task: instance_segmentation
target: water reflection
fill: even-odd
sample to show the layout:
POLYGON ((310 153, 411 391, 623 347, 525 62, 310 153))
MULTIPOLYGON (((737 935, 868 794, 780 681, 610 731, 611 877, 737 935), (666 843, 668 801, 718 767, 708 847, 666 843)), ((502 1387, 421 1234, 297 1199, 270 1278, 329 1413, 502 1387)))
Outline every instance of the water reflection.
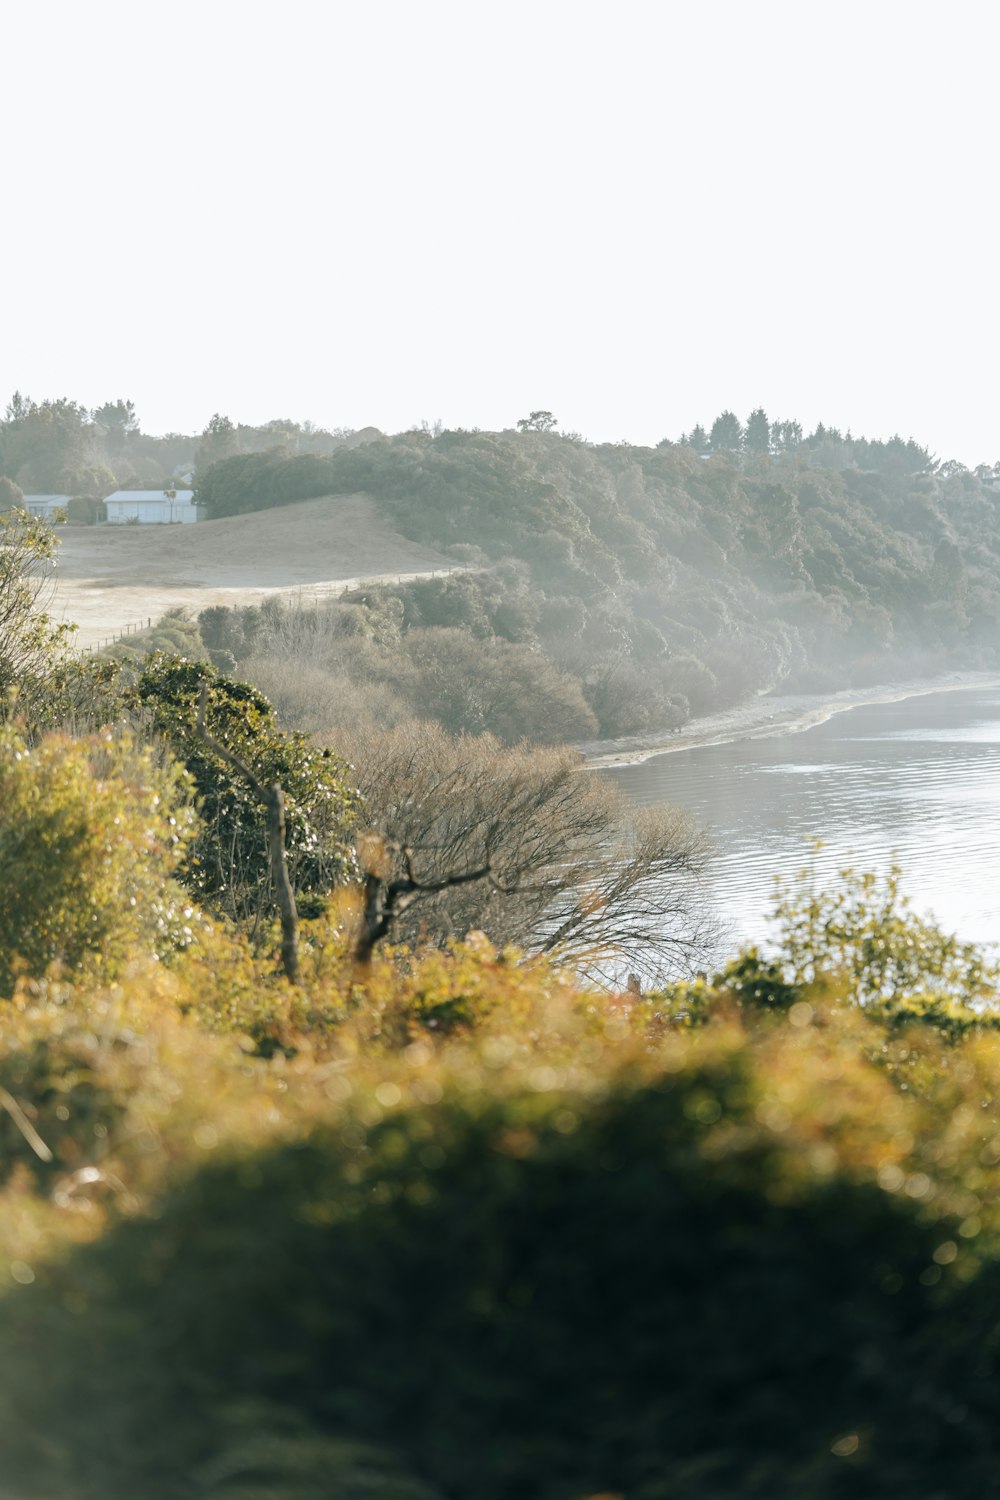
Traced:
POLYGON ((775 874, 787 877, 806 865, 831 882, 845 865, 883 873, 895 858, 904 870, 903 888, 916 906, 965 939, 992 943, 1000 936, 1000 888, 995 877, 1000 838, 1000 690, 978 688, 856 708, 802 733, 670 753, 638 765, 604 771, 642 805, 673 801, 685 807, 714 835, 717 851, 707 876, 707 891, 736 941, 765 941, 775 874))

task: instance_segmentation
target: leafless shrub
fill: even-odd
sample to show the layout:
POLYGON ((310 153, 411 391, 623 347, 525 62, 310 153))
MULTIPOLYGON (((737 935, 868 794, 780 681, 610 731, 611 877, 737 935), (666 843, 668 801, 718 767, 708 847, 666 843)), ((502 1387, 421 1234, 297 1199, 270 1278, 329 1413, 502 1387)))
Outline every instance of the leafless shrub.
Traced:
POLYGON ((354 765, 354 778, 366 801, 368 821, 400 850, 408 850, 415 879, 426 886, 459 870, 488 869, 490 878, 425 896, 399 915, 394 932, 396 940, 441 942, 476 928, 496 942, 557 954, 591 977, 619 977, 631 969, 646 985, 702 966, 715 938, 698 892, 697 874, 705 852, 704 837, 680 809, 635 809, 614 786, 586 770, 572 750, 506 747, 491 735, 453 738, 437 726, 410 723, 382 733, 364 729, 332 735, 331 744, 354 765))
POLYGON ((240 676, 264 694, 273 705, 282 727, 315 735, 362 725, 372 729, 389 729, 413 716, 410 706, 389 683, 349 675, 341 670, 289 659, 278 655, 254 655, 240 669, 240 676))

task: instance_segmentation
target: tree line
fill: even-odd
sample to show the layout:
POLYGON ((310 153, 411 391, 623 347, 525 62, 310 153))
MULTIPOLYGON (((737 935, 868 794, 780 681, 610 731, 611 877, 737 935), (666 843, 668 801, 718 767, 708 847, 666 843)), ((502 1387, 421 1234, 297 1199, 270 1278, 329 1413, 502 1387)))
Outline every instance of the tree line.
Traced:
MULTIPOLYGON (((854 467, 886 474, 909 475, 940 472, 953 473, 964 471, 965 466, 952 460, 943 463, 911 437, 904 439, 897 434, 886 440, 870 440, 819 422, 811 433, 806 434, 798 420, 770 420, 764 408, 758 407, 751 412, 744 423, 729 409, 723 410, 708 429, 699 424, 676 439, 680 445, 689 447, 703 457, 716 453, 777 456, 798 453, 806 455, 811 463, 834 468, 854 467)), ((982 478, 991 479, 1000 476, 999 464, 981 465, 974 471, 982 478)))
POLYGON ((134 401, 122 397, 91 408, 64 397, 37 401, 16 390, 0 421, 0 510, 7 509, 25 493, 64 494, 74 498, 103 498, 116 488, 158 488, 189 484, 196 468, 204 473, 213 463, 234 455, 270 451, 289 459, 301 453, 323 456, 352 438, 350 429, 327 430, 284 418, 257 425, 235 423, 217 412, 200 434, 169 433, 159 437, 143 432, 134 401))
MULTIPOLYGON (((301 691, 321 695, 323 673, 377 696, 408 700, 423 692, 428 712, 450 727, 545 738, 542 691, 560 705, 550 724, 553 737, 606 738, 670 728, 763 690, 818 691, 962 667, 993 667, 1000 622, 1000 489, 991 469, 973 472, 933 464, 924 450, 899 442, 854 447, 850 462, 827 462, 836 433, 777 454, 718 449, 704 458, 689 444, 591 446, 545 426, 501 433, 415 432, 370 440, 316 462, 265 454, 227 459, 198 478, 198 496, 212 514, 227 514, 316 494, 369 493, 395 528, 475 568, 465 575, 368 593, 362 607, 302 626, 301 691), (481 702, 486 679, 500 697, 508 684, 513 719, 481 702), (538 696, 514 683, 534 677, 538 696)), ((210 649, 229 649, 239 661, 262 654, 235 621, 214 626, 210 649)))

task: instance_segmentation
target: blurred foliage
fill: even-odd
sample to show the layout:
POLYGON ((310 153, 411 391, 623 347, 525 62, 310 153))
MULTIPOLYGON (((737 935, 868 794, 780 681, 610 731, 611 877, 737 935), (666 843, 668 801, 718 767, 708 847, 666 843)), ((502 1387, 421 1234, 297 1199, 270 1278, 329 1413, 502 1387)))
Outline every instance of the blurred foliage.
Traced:
POLYGON ((777 941, 788 973, 797 986, 828 976, 848 985, 856 1002, 890 1016, 900 1004, 918 1005, 924 997, 933 996, 936 1002, 952 1002, 962 1010, 997 998, 1000 971, 974 944, 962 943, 915 913, 900 889, 902 870, 895 864, 884 878, 844 868, 832 889, 818 889, 815 877, 805 872, 792 885, 778 881, 774 917, 777 941))
MULTIPOLYGON (((14 1493, 65 1500, 373 1496, 391 1500, 523 1494, 554 1500, 610 1495, 721 1500, 990 1494, 1000 1456, 996 1335, 1000 1317, 1000 1057, 992 969, 908 912, 894 884, 850 875, 842 891, 782 894, 774 954, 745 954, 721 975, 645 995, 588 993, 556 968, 473 936, 447 951, 382 954, 362 981, 347 957, 354 894, 341 891, 303 929, 303 984, 294 990, 235 933, 200 925, 166 966, 138 943, 130 958, 20 981, 0 1017, 0 1338, 0 1463, 14 1493)), ((13 751, 4 774, 44 781, 56 806, 85 785, 110 858, 137 864, 127 804, 141 775, 92 777, 93 746, 42 741, 46 759, 13 751)), ((109 953, 135 919, 122 901, 109 953)))
POLYGON ((75 742, 52 737, 29 749, 13 730, 0 731, 0 994, 8 994, 19 971, 39 978, 54 964, 72 970, 97 957, 107 972, 117 971, 137 951, 165 952, 190 940, 194 909, 174 878, 196 825, 184 777, 155 763, 151 752, 134 750, 128 740, 103 736, 75 742))
POLYGON ((123 1184, 104 1209, 109 1227, 95 1247, 49 1264, 23 1251, 11 1260, 14 1289, 0 1310, 6 1341, 20 1353, 0 1417, 5 1474, 53 1483, 61 1496, 190 1494, 193 1473, 208 1494, 225 1473, 288 1495, 363 1463, 376 1496, 420 1480, 439 1494, 798 1496, 977 1492, 997 1461, 991 1326, 995 1316, 996 1160, 983 1150, 997 1136, 994 1053, 914 1038, 927 1067, 948 1072, 937 1097, 913 1093, 868 1059, 879 1031, 817 1007, 808 1022, 745 1028, 731 1020, 650 1042, 619 1005, 589 1027, 569 1005, 540 1007, 537 978, 526 1008, 481 1018, 477 1040, 410 1041, 387 1056, 349 1039, 330 1062, 230 1063, 207 1044, 199 1059, 200 1103, 174 1085, 175 1111, 154 1111, 144 1146, 177 1183, 148 1218, 128 1205, 134 1145, 120 1126, 100 1173, 123 1184), (180 1149, 190 1170, 169 1166, 180 1149))

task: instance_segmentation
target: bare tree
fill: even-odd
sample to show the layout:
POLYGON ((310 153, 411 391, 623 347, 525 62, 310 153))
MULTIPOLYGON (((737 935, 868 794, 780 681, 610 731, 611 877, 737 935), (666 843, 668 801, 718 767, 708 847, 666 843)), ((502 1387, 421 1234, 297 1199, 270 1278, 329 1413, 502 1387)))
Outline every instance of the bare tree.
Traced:
POLYGON ((610 783, 586 770, 572 750, 507 747, 491 736, 453 738, 434 725, 409 724, 387 732, 338 733, 332 742, 351 763, 371 822, 397 851, 390 878, 409 878, 420 890, 393 918, 393 935, 401 941, 442 941, 476 928, 496 942, 559 955, 587 976, 615 980, 632 970, 646 985, 702 967, 716 937, 700 898, 697 876, 706 848, 704 836, 679 809, 637 809, 610 783), (458 882, 447 878, 461 871, 479 872, 458 882))

